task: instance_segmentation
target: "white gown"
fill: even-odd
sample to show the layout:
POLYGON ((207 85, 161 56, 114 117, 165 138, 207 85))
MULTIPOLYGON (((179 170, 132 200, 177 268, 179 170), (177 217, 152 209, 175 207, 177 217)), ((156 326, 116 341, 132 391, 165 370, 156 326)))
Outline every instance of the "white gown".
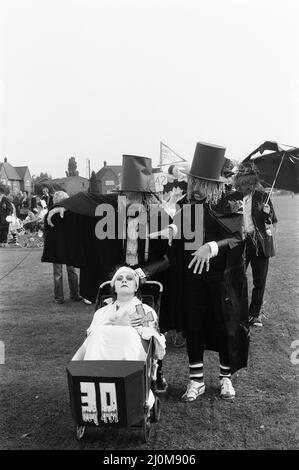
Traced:
POLYGON ((156 328, 157 320, 157 313, 146 304, 142 304, 145 314, 153 320, 147 322, 148 326, 142 326, 135 328, 130 325, 129 315, 135 315, 137 305, 142 303, 136 296, 127 303, 120 305, 117 301, 99 309, 95 313, 90 326, 87 330, 88 335, 86 339, 75 355, 72 360, 130 360, 145 361, 147 348, 146 345, 148 340, 153 336, 155 343, 155 352, 158 359, 162 359, 165 354, 165 339, 164 335, 159 334, 156 328), (112 325, 111 321, 121 317, 124 324, 120 325, 112 325))
POLYGON ((86 344, 86 350, 84 360, 92 360, 96 359, 101 360, 137 360, 144 361, 146 358, 146 352, 144 348, 139 333, 131 326, 103 325, 94 328, 88 337, 86 344))

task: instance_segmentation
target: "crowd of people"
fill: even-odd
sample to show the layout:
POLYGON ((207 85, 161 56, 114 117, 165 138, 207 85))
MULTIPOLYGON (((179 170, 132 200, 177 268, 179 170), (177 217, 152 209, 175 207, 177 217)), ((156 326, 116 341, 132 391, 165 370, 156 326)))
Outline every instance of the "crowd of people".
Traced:
MULTIPOLYGON (((231 375, 247 365, 250 331, 250 327, 262 327, 261 313, 270 256, 274 256, 272 225, 278 223, 273 206, 261 184, 257 171, 252 164, 233 169, 225 155, 225 148, 209 144, 197 143, 191 167, 170 173, 180 175, 180 188, 171 194, 176 195, 162 202, 151 190, 152 167, 150 158, 124 154, 121 188, 113 194, 102 195, 90 193, 81 193, 55 201, 45 220, 45 235, 42 261, 60 265, 59 274, 54 268, 55 301, 59 301, 56 279, 61 279, 62 265, 72 269, 79 268, 78 290, 74 293, 69 277, 71 298, 92 303, 96 301, 99 285, 108 279, 122 281, 124 290, 128 290, 128 282, 135 281, 135 288, 150 278, 162 282, 164 289, 159 314, 159 336, 175 330, 183 336, 186 342, 189 365, 189 380, 181 398, 183 402, 192 402, 205 392, 204 371, 204 350, 213 350, 219 352, 219 385, 221 398, 231 400, 236 396, 231 375), (246 270, 250 263, 253 276, 253 292, 249 303, 246 270), (114 276, 120 266, 131 271, 120 279, 114 276)), ((157 371, 154 389, 156 393, 164 393, 169 385, 163 372, 162 354, 157 360, 157 371)), ((108 325, 101 324, 97 334, 103 335, 103 327, 119 324, 115 301, 110 309, 114 316, 113 322, 108 325)), ((125 326, 136 327, 127 314, 125 326)), ((124 335, 132 346, 132 334, 124 335)), ((93 350, 99 352, 99 346, 95 348, 93 336, 93 350)), ((97 311, 94 318, 100 318, 97 311)))
MULTIPOLYGON (((0 241, 1 247, 5 248, 11 245, 18 247, 24 246, 19 241, 26 233, 30 235, 32 241, 34 236, 42 240, 43 232, 43 223, 45 214, 50 210, 53 204, 53 195, 49 195, 49 188, 45 186, 42 189, 42 194, 39 196, 33 192, 29 195, 28 191, 23 191, 17 190, 11 191, 10 188, 0 183, 0 241)), ((37 245, 41 246, 42 242, 37 245)))
MULTIPOLYGON (((181 345, 186 344, 189 366, 189 379, 181 401, 192 402, 205 392, 204 372, 204 350, 213 350, 219 352, 219 384, 221 398, 232 400, 236 394, 231 379, 233 373, 247 365, 250 327, 263 327, 261 315, 270 257, 275 256, 273 234, 277 221, 272 203, 262 185, 257 170, 252 163, 235 167, 225 156, 225 147, 197 142, 191 168, 169 166, 169 183, 161 200, 152 190, 152 163, 150 158, 124 154, 120 189, 112 194, 79 193, 71 197, 62 190, 51 194, 46 186, 40 196, 23 192, 8 195, 4 187, 0 185, 0 244, 6 248, 9 238, 12 244, 18 245, 17 238, 21 230, 41 232, 44 239, 42 261, 53 263, 54 299, 59 305, 65 302, 63 283, 63 265, 66 266, 71 300, 95 303, 100 283, 110 279, 115 295, 113 304, 97 311, 88 333, 96 331, 96 335, 89 336, 84 344, 86 358, 106 358, 113 355, 109 348, 103 354, 104 345, 120 344, 120 340, 110 336, 121 334, 123 349, 119 354, 124 358, 134 350, 139 358, 143 353, 140 315, 137 322, 132 313, 140 303, 135 292, 148 279, 159 280, 164 288, 159 314, 153 313, 152 333, 163 343, 164 334, 175 331, 182 338, 181 345), (252 271, 253 291, 249 301, 246 271, 250 263, 252 271), (116 328, 105 328, 114 325, 125 327, 121 332, 116 328), (103 322, 105 314, 109 320, 103 322)), ((164 352, 157 356, 157 371, 153 387, 156 393, 164 393, 169 387, 162 368, 164 352)))

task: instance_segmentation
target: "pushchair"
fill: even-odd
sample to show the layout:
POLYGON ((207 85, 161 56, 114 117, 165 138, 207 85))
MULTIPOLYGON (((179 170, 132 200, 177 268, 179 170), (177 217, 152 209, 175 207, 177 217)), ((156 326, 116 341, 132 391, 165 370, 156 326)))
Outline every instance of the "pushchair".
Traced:
MULTIPOLYGON (((111 361, 97 360, 72 360, 67 366, 67 373, 72 415, 75 425, 75 436, 78 441, 86 435, 87 427, 140 428, 144 442, 149 442, 152 422, 158 422, 160 418, 160 401, 156 395, 152 406, 149 405, 149 396, 154 375, 155 366, 154 355, 154 342, 152 337, 148 342, 145 361, 121 361, 115 360, 111 361)), ((142 301, 154 309, 159 317, 163 287, 161 283, 156 281, 146 281, 140 288, 142 301)), ((100 284, 95 305, 95 311, 106 304, 111 297, 110 290, 110 280, 100 284)))

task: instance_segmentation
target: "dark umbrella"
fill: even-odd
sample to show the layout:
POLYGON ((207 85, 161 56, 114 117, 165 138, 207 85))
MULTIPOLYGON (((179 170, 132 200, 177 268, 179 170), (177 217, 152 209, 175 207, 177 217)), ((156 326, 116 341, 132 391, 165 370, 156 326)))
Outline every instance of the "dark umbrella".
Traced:
POLYGON ((271 189, 269 196, 271 195, 273 188, 290 191, 296 194, 299 193, 299 148, 292 147, 287 150, 283 150, 276 142, 266 141, 247 157, 243 160, 242 164, 253 162, 258 169, 260 173, 261 182, 264 187, 270 187, 271 189), (273 152, 253 158, 256 153, 262 153, 266 150, 273 150, 273 152))

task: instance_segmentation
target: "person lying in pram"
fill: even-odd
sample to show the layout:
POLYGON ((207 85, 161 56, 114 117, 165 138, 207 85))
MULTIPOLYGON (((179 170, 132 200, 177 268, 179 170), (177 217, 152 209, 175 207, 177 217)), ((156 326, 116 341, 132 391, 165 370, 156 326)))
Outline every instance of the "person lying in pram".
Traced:
POLYGON ((156 312, 146 304, 143 304, 138 297, 139 277, 137 273, 131 268, 124 266, 116 271, 111 281, 112 297, 111 302, 107 305, 97 310, 87 331, 87 337, 83 344, 72 359, 75 360, 131 360, 142 361, 146 359, 148 342, 153 336, 154 346, 154 360, 163 359, 165 352, 165 345, 166 343, 164 335, 160 334, 158 328, 158 317, 156 312))

